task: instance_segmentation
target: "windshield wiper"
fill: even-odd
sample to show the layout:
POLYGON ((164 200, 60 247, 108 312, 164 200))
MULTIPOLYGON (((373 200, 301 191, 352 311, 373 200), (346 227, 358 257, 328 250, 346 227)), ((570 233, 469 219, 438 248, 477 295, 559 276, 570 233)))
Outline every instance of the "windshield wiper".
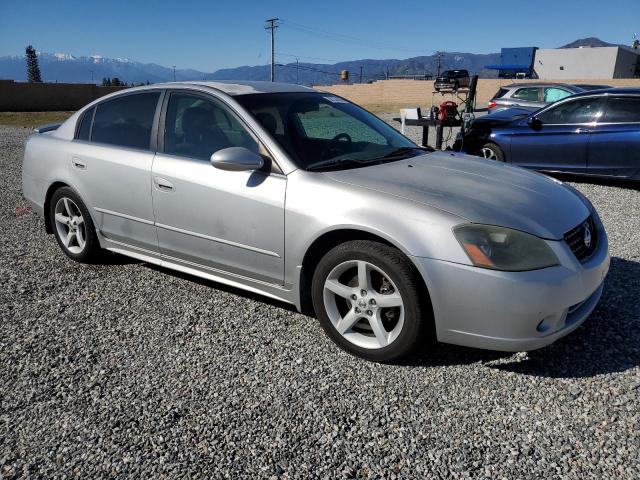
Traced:
POLYGON ((385 155, 380 158, 386 159, 403 155, 414 150, 420 150, 428 152, 434 152, 435 150, 430 147, 426 147, 416 146, 414 147, 400 147, 385 155))
POLYGON ((333 159, 323 160, 318 162, 314 162, 306 167, 306 171, 315 171, 336 166, 359 166, 368 161, 352 159, 354 158, 335 158, 333 159))
POLYGON ((381 163, 385 160, 391 161, 408 153, 415 150, 420 150, 428 152, 436 151, 430 147, 424 147, 416 146, 414 147, 400 147, 381 157, 357 160, 353 158, 334 158, 313 163, 306 167, 306 170, 311 171, 316 171, 337 166, 361 166, 365 164, 377 164, 381 163))

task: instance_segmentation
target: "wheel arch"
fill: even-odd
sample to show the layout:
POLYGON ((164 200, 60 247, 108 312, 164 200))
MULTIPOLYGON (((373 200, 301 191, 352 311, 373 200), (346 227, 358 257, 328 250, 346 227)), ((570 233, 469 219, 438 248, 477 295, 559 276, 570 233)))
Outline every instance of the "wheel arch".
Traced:
POLYGON ((60 188, 65 187, 73 188, 68 184, 62 181, 54 181, 48 188, 45 195, 45 199, 43 207, 43 215, 45 226, 46 233, 51 234, 53 233, 53 227, 51 224, 49 213, 51 199, 54 193, 60 188))
POLYGON ((429 303, 429 307, 432 308, 429 291, 425 280, 408 253, 397 241, 367 230, 350 227, 341 227, 324 232, 312 241, 306 250, 303 259, 299 279, 300 311, 310 316, 315 316, 311 298, 311 281, 316 268, 322 257, 333 248, 345 242, 356 240, 369 240, 384 244, 398 250, 407 257, 414 268, 422 291, 429 303))

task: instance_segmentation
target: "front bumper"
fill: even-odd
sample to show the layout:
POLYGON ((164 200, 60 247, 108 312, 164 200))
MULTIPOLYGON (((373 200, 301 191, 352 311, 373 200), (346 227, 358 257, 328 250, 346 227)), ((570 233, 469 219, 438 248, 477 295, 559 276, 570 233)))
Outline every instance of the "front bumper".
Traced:
POLYGON ((527 272, 502 272, 434 259, 414 257, 414 262, 427 282, 434 311, 437 339, 442 342, 493 350, 510 351, 524 351, 537 349, 549 345, 579 327, 592 312, 599 300, 603 290, 603 283, 609 267, 608 240, 604 229, 599 228, 599 245, 591 258, 584 263, 580 263, 563 241, 547 241, 561 262, 558 266, 527 272))

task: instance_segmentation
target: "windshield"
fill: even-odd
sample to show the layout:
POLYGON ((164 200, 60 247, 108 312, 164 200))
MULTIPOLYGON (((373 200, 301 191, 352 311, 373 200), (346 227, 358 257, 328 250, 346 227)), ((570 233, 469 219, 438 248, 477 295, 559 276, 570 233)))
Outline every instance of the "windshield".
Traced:
POLYGON ((333 95, 316 92, 296 92, 294 93, 268 93, 241 95, 234 97, 272 136, 300 168, 311 170, 338 168, 350 168, 415 156, 424 153, 422 149, 409 140, 383 121, 354 104, 333 95))

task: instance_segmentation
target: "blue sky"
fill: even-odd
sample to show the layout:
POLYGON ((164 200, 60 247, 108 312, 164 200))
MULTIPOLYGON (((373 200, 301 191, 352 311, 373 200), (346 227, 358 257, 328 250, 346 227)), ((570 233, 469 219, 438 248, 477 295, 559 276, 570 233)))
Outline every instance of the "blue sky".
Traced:
POLYGON ((180 68, 193 68, 210 72, 220 68, 269 63, 268 37, 263 27, 265 19, 278 16, 284 20, 275 37, 279 62, 295 61, 295 55, 302 61, 322 63, 365 58, 405 58, 441 50, 480 53, 498 52, 502 46, 523 46, 556 47, 582 37, 595 36, 609 42, 630 44, 633 33, 640 33, 640 3, 636 0, 618 0, 606 3, 596 0, 516 2, 471 1, 439 2, 425 0, 311 1, 298 0, 289 2, 276 0, 250 1, 138 1, 0 0, 0 55, 24 54, 24 46, 31 43, 40 51, 125 58, 180 68))

